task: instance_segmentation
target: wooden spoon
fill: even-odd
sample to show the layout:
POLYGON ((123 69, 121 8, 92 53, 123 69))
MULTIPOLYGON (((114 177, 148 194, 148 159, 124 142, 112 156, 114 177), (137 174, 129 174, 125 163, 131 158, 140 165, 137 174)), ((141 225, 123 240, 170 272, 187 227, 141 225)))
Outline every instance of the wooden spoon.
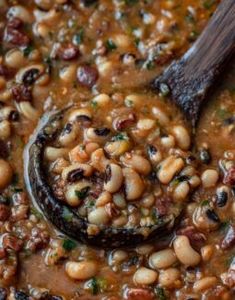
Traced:
POLYGON ((205 29, 195 43, 185 54, 180 60, 174 62, 158 77, 151 84, 153 88, 159 90, 166 89, 170 89, 171 98, 182 111, 194 127, 198 119, 201 105, 207 98, 208 92, 216 80, 223 70, 230 57, 234 54, 235 46, 235 0, 223 0, 221 4, 218 7, 205 29))

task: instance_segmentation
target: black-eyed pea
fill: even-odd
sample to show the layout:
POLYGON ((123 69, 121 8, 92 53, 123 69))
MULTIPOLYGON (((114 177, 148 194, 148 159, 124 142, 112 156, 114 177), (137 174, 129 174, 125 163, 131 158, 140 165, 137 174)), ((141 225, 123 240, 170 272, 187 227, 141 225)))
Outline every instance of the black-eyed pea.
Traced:
POLYGON ((77 68, 76 64, 71 64, 69 65, 64 67, 60 70, 59 75, 60 78, 63 82, 68 83, 74 82, 74 81, 76 78, 76 72, 77 68))
POLYGON ((205 262, 209 261, 211 258, 213 254, 214 250, 213 246, 211 245, 206 245, 202 247, 200 251, 201 251, 202 260, 205 262))
POLYGON ((90 142, 92 143, 87 143, 85 146, 85 150, 88 155, 90 156, 93 152, 99 148, 99 144, 95 143, 90 142))
POLYGON ((6 103, 12 98, 12 94, 10 90, 11 89, 7 89, 3 90, 0 94, 0 101, 6 103))
POLYGON ((155 198, 153 194, 151 194, 144 196, 141 200, 141 206, 145 208, 149 208, 153 206, 155 202, 155 198))
POLYGON ((154 115, 160 124, 161 125, 165 126, 169 124, 170 120, 166 113, 161 109, 157 107, 153 107, 152 110, 153 115, 154 115))
POLYGON ((24 7, 20 5, 14 5, 8 10, 7 14, 8 18, 18 18, 24 22, 25 23, 32 23, 34 20, 33 14, 27 9, 24 7))
POLYGON ((154 24, 156 21, 156 16, 154 14, 150 13, 144 13, 143 16, 143 20, 144 24, 149 25, 154 24))
POLYGON ((195 266, 199 264, 201 260, 201 257, 199 253, 193 249, 191 245, 188 237, 183 235, 181 235, 176 237, 173 243, 173 245, 176 256, 180 262, 184 265, 189 266, 195 266))
POLYGON ((131 168, 124 168, 123 171, 125 185, 126 199, 129 200, 134 200, 139 198, 143 194, 145 187, 145 185, 139 174, 134 170, 131 168))
POLYGON ((162 160, 163 156, 160 150, 158 149, 153 145, 148 145, 148 148, 147 148, 149 159, 150 159, 152 163, 156 164, 160 162, 162 160))
POLYGON ((190 187, 187 181, 182 181, 184 182, 180 182, 175 188, 173 194, 173 198, 178 201, 182 201, 186 200, 188 195, 190 191, 190 187))
POLYGON ((74 142, 77 137, 78 133, 78 129, 75 125, 71 123, 67 123, 63 129, 59 137, 59 143, 63 146, 67 146, 74 142))
POLYGON ((72 261, 68 261, 65 266, 65 270, 68 276, 73 279, 78 280, 85 280, 89 279, 93 277, 97 274, 98 270, 98 266, 97 262, 93 261, 84 261, 78 262, 72 261))
POLYGON ((108 105, 110 103, 111 99, 109 95, 107 94, 101 93, 103 94, 99 94, 92 99, 92 102, 96 103, 98 107, 104 107, 108 105))
POLYGON ((8 120, 4 120, 0 122, 0 139, 4 140, 8 139, 11 135, 11 125, 9 121, 8 120))
POLYGON ((148 175, 150 173, 151 169, 151 165, 149 161, 141 155, 129 153, 126 153, 124 156, 120 157, 120 159, 124 166, 129 167, 130 167, 136 171, 140 174, 144 175, 148 175))
POLYGON ((136 285, 150 285, 156 282, 158 277, 158 273, 155 271, 148 268, 142 267, 135 272, 135 273, 133 277, 133 280, 136 285))
POLYGON ((91 121, 92 117, 92 113, 90 112, 91 111, 85 108, 80 108, 82 109, 76 109, 71 112, 69 116, 68 121, 73 123, 77 121, 91 121))
POLYGON ((156 125, 156 121, 152 119, 146 118, 144 119, 140 119, 137 123, 137 129, 141 131, 149 131, 155 127, 156 125))
POLYGON ((128 217, 126 215, 122 214, 122 215, 114 219, 113 218, 112 225, 112 226, 117 228, 122 227, 127 224, 128 220, 128 217))
POLYGON ((144 245, 140 245, 135 248, 137 249, 135 249, 138 254, 143 255, 148 255, 153 251, 154 247, 153 245, 149 244, 142 244, 144 245))
POLYGON ((111 61, 106 60, 108 59, 98 59, 100 60, 96 60, 98 61, 96 62, 99 73, 100 76, 103 77, 107 77, 111 75, 115 67, 115 64, 111 61))
POLYGON ((123 178, 122 169, 119 165, 112 163, 108 165, 107 166, 105 172, 105 177, 104 190, 109 191, 107 192, 113 193, 117 192, 121 187, 123 183, 123 178))
POLYGON ((45 159, 47 159, 47 160, 52 162, 53 161, 57 160, 59 158, 67 158, 68 154, 68 149, 66 148, 57 148, 48 146, 48 147, 45 148, 44 155, 45 159))
POLYGON ((193 286, 193 290, 196 292, 204 292, 204 291, 209 289, 215 287, 218 281, 216 277, 214 276, 209 276, 205 277, 201 279, 196 281, 193 286))
POLYGON ((29 84, 33 84, 43 73, 44 75, 45 68, 43 64, 33 64, 22 68, 17 72, 16 77, 16 82, 20 83, 29 84))
POLYGON ((117 265, 128 259, 128 253, 126 251, 122 250, 115 250, 111 253, 109 261, 111 265, 117 265))
POLYGON ((33 27, 33 31, 34 35, 43 39, 47 39, 45 38, 49 37, 50 31, 50 27, 46 24, 42 22, 38 22, 36 23, 35 23, 33 27))
POLYGON ((6 160, 0 159, 0 189, 2 189, 6 188, 11 181, 13 176, 13 171, 11 166, 6 160))
POLYGON ((162 160, 161 164, 159 165, 158 178, 162 184, 168 184, 172 179, 184 166, 184 162, 182 158, 174 156, 175 155, 171 155, 168 157, 163 161, 162 160))
POLYGON ((101 193, 97 199, 95 204, 97 208, 98 207, 104 206, 108 203, 112 201, 112 197, 111 193, 110 193, 106 191, 105 191, 101 193))
POLYGON ((12 68, 16 68, 17 69, 23 67, 25 65, 26 61, 25 56, 24 58, 23 52, 18 49, 12 49, 8 51, 5 56, 5 64, 10 67, 12 68))
POLYGON ((201 180, 199 176, 195 175, 191 177, 188 181, 191 187, 194 188, 198 187, 201 183, 201 180))
POLYGON ((173 250, 169 248, 167 249, 161 250, 153 253, 149 258, 149 264, 151 268, 156 269, 163 269, 171 267, 173 264, 177 262, 177 259, 175 254, 173 250))
POLYGON ((52 172, 56 174, 61 174, 64 169, 65 168, 69 166, 69 164, 68 160, 67 160, 63 158, 59 158, 52 164, 51 168, 52 172))
POLYGON ((105 145, 105 148, 106 152, 112 156, 118 156, 122 155, 129 150, 131 145, 129 140, 119 140, 121 141, 116 141, 110 142, 105 145))
POLYGON ((113 194, 113 201, 116 207, 120 208, 121 209, 125 209, 127 205, 124 195, 121 193, 117 193, 113 194))
POLYGON ((175 268, 167 268, 169 269, 163 270, 159 273, 159 278, 158 280, 160 285, 166 288, 170 289, 179 287, 181 285, 180 276, 181 274, 179 270, 175 268))
POLYGON ((34 15, 36 19, 37 22, 45 22, 49 27, 50 25, 50 24, 55 22, 58 21, 61 16, 61 11, 58 10, 53 8, 48 11, 44 11, 37 9, 34 10, 34 15))
POLYGON ((107 139, 108 138, 110 133, 110 129, 106 128, 107 127, 97 128, 93 128, 91 127, 85 130, 85 136, 84 136, 87 141, 99 143, 104 143, 107 139))
POLYGON ((175 126, 174 126, 172 130, 172 134, 173 134, 176 140, 177 145, 183 150, 188 150, 190 146, 191 142, 190 136, 187 129, 183 126, 179 125, 175 126))
POLYGON ((83 163, 89 160, 89 156, 86 151, 86 146, 82 144, 78 145, 69 151, 69 158, 72 163, 77 163, 75 162, 83 163))
POLYGON ((19 103, 18 102, 17 107, 18 109, 21 114, 27 119, 31 121, 36 123, 39 117, 39 113, 38 110, 35 109, 30 102, 23 101, 19 103))
POLYGON ((202 184, 204 188, 210 188, 215 186, 219 178, 219 175, 217 170, 212 169, 208 169, 206 170, 202 173, 201 178, 202 184))
POLYGON ((93 152, 91 156, 91 160, 90 164, 96 169, 101 172, 104 172, 106 168, 107 165, 110 164, 110 160, 107 158, 106 157, 103 149, 101 147, 93 152))
POLYGON ((173 148, 175 145, 175 138, 171 135, 166 135, 168 136, 163 136, 161 139, 161 145, 165 148, 170 149, 168 148, 173 148))
POLYGON ((83 178, 84 177, 88 177, 92 175, 93 171, 93 167, 87 164, 77 163, 74 164, 69 166, 65 168, 64 169, 62 172, 62 178, 63 180, 67 180, 69 182, 74 182, 79 180, 83 178))
POLYGON ((82 201, 86 196, 90 188, 90 183, 86 181, 82 181, 77 183, 68 185, 65 192, 65 199, 68 204, 73 207, 75 207, 79 206, 82 201))
POLYGON ((105 208, 103 207, 99 207, 91 211, 88 215, 88 219, 89 223, 97 225, 106 225, 110 220, 110 218, 105 208))
POLYGON ((130 46, 132 41, 131 40, 129 36, 125 34, 117 34, 112 37, 113 42, 117 45, 116 46, 122 49, 126 49, 130 46))
POLYGON ((128 107, 130 107, 139 108, 145 100, 146 99, 146 95, 136 94, 131 94, 127 96, 126 96, 124 100, 125 105, 128 107))

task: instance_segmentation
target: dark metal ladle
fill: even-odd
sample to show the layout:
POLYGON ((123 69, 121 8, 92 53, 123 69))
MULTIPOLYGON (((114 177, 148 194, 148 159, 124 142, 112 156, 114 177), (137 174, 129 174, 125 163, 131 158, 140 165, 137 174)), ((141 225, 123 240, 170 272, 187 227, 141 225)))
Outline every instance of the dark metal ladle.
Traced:
POLYGON ((234 53, 235 49, 235 0, 223 0, 221 4, 218 7, 205 29, 194 44, 179 61, 175 61, 165 70, 163 74, 156 78, 151 84, 154 89, 161 89, 162 85, 166 85, 169 87, 171 94, 171 98, 183 112, 188 120, 195 126, 199 116, 201 104, 206 100, 208 92, 218 77, 222 72, 226 64, 234 53))

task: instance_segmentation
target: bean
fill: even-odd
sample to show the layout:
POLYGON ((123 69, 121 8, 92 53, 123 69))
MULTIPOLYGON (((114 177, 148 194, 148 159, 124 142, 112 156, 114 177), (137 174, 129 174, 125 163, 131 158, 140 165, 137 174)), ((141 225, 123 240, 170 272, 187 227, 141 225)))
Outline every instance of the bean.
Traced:
POLYGON ((9 121, 8 120, 4 120, 0 122, 0 139, 4 140, 8 139, 11 135, 11 126, 9 121))
POLYGON ((114 42, 117 46, 118 47, 124 49, 128 48, 130 46, 131 42, 130 37, 128 35, 122 34, 117 34, 112 38, 114 42))
POLYGON ((127 224, 128 220, 127 216, 126 215, 122 215, 118 217, 112 221, 112 226, 117 228, 122 227, 126 224, 127 224))
POLYGON ((92 102, 97 104, 99 108, 100 107, 104 107, 110 103, 111 99, 109 95, 102 93, 104 94, 99 94, 92 99, 92 102))
POLYGON ((73 163, 77 163, 78 162, 83 163, 87 161, 88 161, 89 157, 89 156, 85 150, 85 149, 84 145, 79 145, 75 147, 69 152, 69 157, 71 162, 73 163))
POLYGON ((86 120, 87 121, 91 120, 92 116, 91 112, 88 109, 84 108, 82 109, 76 109, 71 112, 69 116, 69 121, 73 123, 74 122, 82 120, 86 120))
POLYGON ((79 183, 68 185, 68 186, 65 193, 65 197, 66 201, 69 205, 73 207, 77 207, 81 202, 87 195, 88 190, 89 192, 90 184, 87 182, 79 182, 79 183))
POLYGON ((189 182, 190 186, 194 188, 200 185, 201 183, 201 179, 196 175, 195 175, 191 177, 188 182, 189 182))
POLYGON ((216 185, 217 182, 219 178, 219 175, 217 171, 218 170, 208 169, 204 171, 201 176, 202 184, 204 188, 210 188, 216 185))
POLYGON ((143 267, 140 267, 135 273, 133 277, 133 280, 136 285, 150 285, 154 283, 157 279, 158 278, 158 274, 157 272, 147 268, 143 267))
POLYGON ((108 203, 112 201, 112 196, 109 192, 105 191, 103 192, 99 195, 99 196, 96 201, 96 207, 104 206, 108 203))
POLYGON ((67 146, 74 142, 77 137, 78 131, 77 127, 70 123, 67 123, 61 133, 59 139, 60 144, 63 146, 67 146))
POLYGON ((173 243, 174 250, 177 257, 181 263, 187 266, 194 266, 198 265, 201 259, 201 258, 198 252, 195 251, 191 246, 189 240, 190 239, 186 236, 180 235, 182 236, 177 236, 173 243))
POLYGON ((27 85, 31 85, 32 84, 44 73, 45 69, 43 65, 41 64, 32 64, 34 65, 27 66, 19 70, 16 75, 16 82, 21 83, 23 83, 27 85))
POLYGON ((151 169, 151 165, 149 161, 147 159, 140 155, 128 153, 127 152, 124 156, 120 157, 121 162, 127 167, 130 167, 140 174, 147 175, 150 173, 151 169))
POLYGON ((76 72, 77 66, 75 64, 71 64, 67 66, 66 66, 62 69, 60 70, 59 75, 60 79, 66 83, 69 83, 74 82, 75 78, 76 80, 76 72))
POLYGON ((129 141, 127 140, 122 140, 118 141, 110 142, 105 145, 105 149, 107 153, 108 153, 112 156, 119 156, 123 154, 129 150, 131 145, 129 141))
POLYGON ((80 262, 68 261, 65 266, 65 270, 68 276, 73 279, 78 280, 86 280, 93 277, 97 274, 98 270, 98 266, 96 262, 94 261, 84 261, 80 262))
POLYGON ((115 164, 111 163, 113 164, 107 165, 105 175, 106 177, 104 185, 104 189, 109 192, 111 193, 115 193, 116 192, 121 188, 123 181, 123 176, 121 167, 116 164, 115 164))
POLYGON ((180 283, 180 272, 178 269, 174 268, 169 268, 165 270, 162 270, 159 275, 159 284, 164 287, 168 288, 168 289, 177 287, 180 283))
POLYGON ((160 164, 160 168, 158 172, 158 179, 164 184, 168 184, 172 179, 175 175, 177 173, 184 167, 184 162, 182 158, 178 158, 172 155, 168 157, 160 164))
POLYGON ((111 265, 119 264, 124 261, 128 259, 128 253, 126 251, 122 250, 115 250, 111 255, 111 265))
POLYGON ((152 145, 148 145, 147 152, 148 150, 148 155, 152 163, 156 163, 155 164, 160 162, 162 159, 162 155, 161 151, 159 151, 156 147, 152 145))
POLYGON ((23 101, 23 102, 18 103, 17 105, 19 109, 20 113, 22 113, 24 117, 25 117, 29 120, 35 122, 38 120, 39 116, 39 112, 32 106, 30 102, 23 101))
POLYGON ((173 194, 174 199, 177 200, 181 201, 186 199, 190 191, 190 189, 189 184, 185 181, 181 182, 180 182, 176 187, 173 194))
POLYGON ((152 111, 154 115, 158 120, 160 124, 161 125, 165 126, 169 124, 170 120, 166 113, 164 112, 163 111, 163 110, 157 107, 153 107, 152 111))
POLYGON ((123 194, 119 193, 117 193, 113 195, 113 201, 115 205, 119 208, 123 209, 126 208, 126 204, 127 205, 123 194))
POLYGON ((169 149, 169 148, 173 148, 175 145, 175 138, 171 135, 167 135, 169 136, 165 136, 161 138, 161 142, 162 146, 169 149))
POLYGON ((193 288, 195 292, 202 292, 215 286, 217 282, 217 278, 213 276, 207 276, 209 277, 205 277, 199 280, 194 283, 193 288))
POLYGON ((140 107, 145 100, 146 99, 146 95, 136 94, 131 94, 127 96, 126 97, 124 100, 125 105, 129 107, 133 107, 136 108, 140 107))
POLYGON ((137 129, 144 131, 148 131, 154 128, 156 124, 156 121, 152 119, 149 119, 145 118, 147 119, 140 119, 137 123, 137 129))
POLYGON ((97 80, 99 75, 96 69, 96 68, 86 65, 78 67, 77 72, 77 79, 80 84, 88 88, 92 88, 95 84, 97 80))
POLYGON ((110 133, 110 130, 108 128, 104 127, 100 128, 88 128, 85 132, 85 139, 91 142, 95 142, 100 143, 104 142, 108 137, 110 133))
POLYGON ((141 178, 137 172, 130 168, 125 168, 124 167, 123 172, 125 183, 126 200, 134 200, 140 197, 144 191, 145 186, 144 183, 141 178))
POLYGON ((91 162, 90 164, 96 169, 101 172, 105 172, 106 166, 110 163, 109 159, 107 159, 102 148, 99 148, 92 153, 91 158, 91 162))
POLYGON ((66 158, 68 154, 68 149, 64 148, 57 148, 48 146, 48 147, 45 148, 44 155, 46 159, 50 161, 54 161, 59 158, 66 158))
POLYGON ((141 206, 145 208, 149 208, 153 206, 155 202, 155 198, 153 194, 150 194, 141 199, 141 206))
POLYGON ((95 209, 88 214, 88 220, 91 224, 100 225, 104 225, 108 223, 109 221, 109 216, 105 208, 103 207, 99 207, 95 209))
POLYGON ((0 189, 2 189, 6 188, 11 181, 13 176, 13 171, 9 163, 6 161, 2 159, 0 159, 0 189))
POLYGON ((61 12, 59 10, 55 9, 50 9, 49 11, 45 11, 47 12, 37 9, 34 10, 34 15, 36 19, 37 22, 42 22, 42 21, 49 25, 52 23, 57 21, 61 16, 61 12))
POLYGON ((155 269, 167 268, 173 265, 177 260, 177 259, 173 250, 169 248, 153 253, 149 258, 149 266, 155 269))
POLYGON ((108 60, 104 61, 99 61, 97 64, 98 69, 99 73, 100 76, 102 77, 106 77, 110 76, 112 72, 114 67, 114 63, 111 61, 107 61, 108 60))
POLYGON ((203 261, 207 262, 208 261, 210 260, 213 254, 213 246, 211 245, 206 245, 202 247, 201 250, 201 254, 203 261))
POLYGON ((144 245, 137 246, 136 251, 138 254, 143 255, 148 255, 153 251, 154 247, 153 245, 149 244, 142 244, 144 245))
POLYGON ((172 132, 176 140, 176 142, 181 149, 184 150, 188 150, 190 146, 191 142, 191 140, 188 132, 184 126, 178 125, 173 127, 172 132))
POLYGON ((92 175, 93 169, 91 165, 85 164, 76 163, 74 164, 69 166, 64 169, 62 173, 62 178, 70 182, 76 181, 81 179, 84 177, 88 177, 92 175))
POLYGON ((21 20, 25 23, 31 23, 35 20, 34 19, 31 13, 24 7, 20 5, 17 5, 13 6, 9 9, 7 14, 8 18, 17 18, 21 20))
POLYGON ((12 68, 19 68, 23 67, 26 61, 26 60, 22 52, 18 49, 12 49, 8 51, 5 56, 5 61, 6 65, 12 68))

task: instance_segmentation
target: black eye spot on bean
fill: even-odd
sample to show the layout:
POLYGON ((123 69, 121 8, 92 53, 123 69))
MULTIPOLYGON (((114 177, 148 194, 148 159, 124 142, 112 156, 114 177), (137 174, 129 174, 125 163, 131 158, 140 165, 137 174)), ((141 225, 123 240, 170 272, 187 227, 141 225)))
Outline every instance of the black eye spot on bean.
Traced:
POLYGON ((157 151, 156 147, 152 145, 148 145, 147 147, 147 151, 149 156, 155 155, 157 152, 157 151))
POLYGON ((78 169, 72 171, 68 173, 67 178, 68 182, 75 182, 83 178, 84 174, 84 170, 78 168, 78 169))
POLYGON ((104 180, 106 184, 111 178, 112 173, 111 175, 112 172, 111 171, 111 168, 108 164, 105 171, 105 176, 104 180))
POLYGON ((207 217, 214 222, 219 223, 220 223, 220 219, 216 213, 213 209, 208 209, 206 212, 207 217))
POLYGON ((62 134, 63 135, 71 133, 72 129, 72 127, 73 127, 71 123, 67 123, 64 128, 62 134))
POLYGON ((16 300, 29 300, 30 299, 28 295, 22 291, 16 291, 14 296, 16 300))
POLYGON ((211 159, 211 155, 209 151, 210 150, 205 149, 201 149, 203 150, 200 150, 199 155, 199 157, 202 162, 202 163, 207 164, 209 164, 210 163, 212 158, 211 159))
POLYGON ((11 111, 8 118, 9 120, 15 122, 13 121, 18 121, 20 117, 19 113, 16 111, 11 111))
POLYGON ((96 128, 94 131, 96 135, 101 136, 105 136, 109 135, 110 131, 110 129, 105 127, 101 128, 96 128))
POLYGON ((228 200, 228 196, 227 192, 223 191, 220 191, 216 196, 216 203, 218 207, 224 207, 226 204, 228 200))
POLYGON ((25 72, 22 78, 23 83, 26 85, 30 85, 34 84, 34 82, 38 79, 39 75, 39 73, 40 73, 38 69, 34 68, 31 69, 25 72))

